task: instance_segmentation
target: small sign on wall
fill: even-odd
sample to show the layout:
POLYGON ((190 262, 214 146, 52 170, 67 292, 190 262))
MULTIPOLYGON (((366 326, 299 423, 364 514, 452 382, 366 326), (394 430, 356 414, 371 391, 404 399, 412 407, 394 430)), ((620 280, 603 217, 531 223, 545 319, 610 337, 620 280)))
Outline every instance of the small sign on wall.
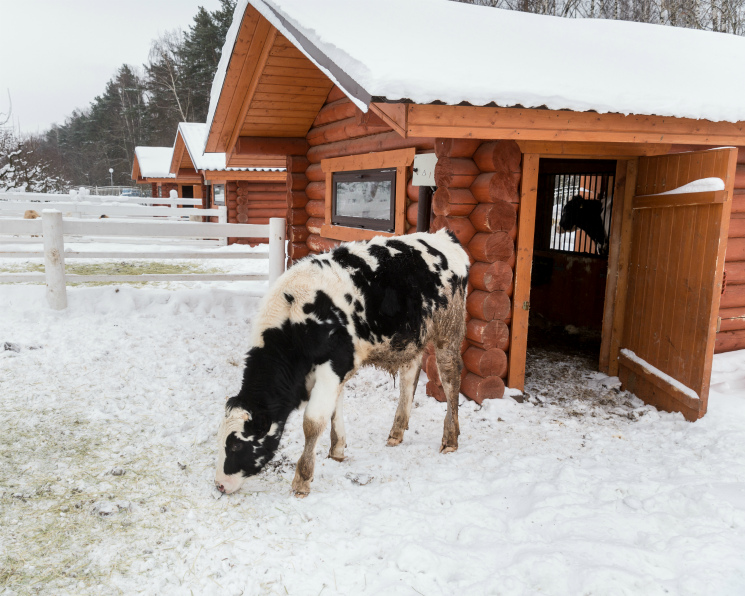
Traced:
POLYGON ((437 161, 437 157, 435 153, 415 155, 413 166, 413 171, 412 186, 435 186, 435 181, 434 174, 437 161))

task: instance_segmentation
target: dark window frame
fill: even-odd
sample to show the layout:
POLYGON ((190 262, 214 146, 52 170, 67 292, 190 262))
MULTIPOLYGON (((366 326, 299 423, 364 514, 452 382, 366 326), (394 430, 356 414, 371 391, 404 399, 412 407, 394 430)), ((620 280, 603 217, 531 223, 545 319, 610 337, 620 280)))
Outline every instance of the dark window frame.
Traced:
POLYGON ((388 232, 395 232, 396 185, 397 167, 387 168, 333 172, 332 178, 331 225, 365 229, 388 232), (391 185, 389 212, 389 219, 380 219, 338 215, 336 211, 337 203, 337 184, 341 182, 364 182, 366 181, 372 182, 379 181, 389 181, 391 185))

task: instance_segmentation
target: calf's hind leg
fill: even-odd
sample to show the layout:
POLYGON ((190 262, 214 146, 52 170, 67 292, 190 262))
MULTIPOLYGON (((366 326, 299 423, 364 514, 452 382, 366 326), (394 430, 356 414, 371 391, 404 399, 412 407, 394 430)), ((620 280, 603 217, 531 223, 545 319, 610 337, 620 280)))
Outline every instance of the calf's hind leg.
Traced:
POLYGON ((458 447, 459 424, 458 417, 459 395, 461 372, 463 364, 459 348, 444 347, 436 349, 436 360, 439 374, 447 400, 447 412, 444 424, 444 429, 440 453, 454 452, 458 447))
POLYGON ((344 460, 344 449, 346 445, 345 429, 343 417, 343 399, 344 393, 342 388, 339 392, 334 411, 331 417, 331 427, 330 434, 331 444, 328 457, 340 462, 344 460))
POLYGON ((318 438, 322 433, 331 416, 342 388, 339 377, 334 373, 330 361, 316 367, 315 383, 310 393, 309 403, 306 407, 303 422, 303 429, 305 437, 305 444, 303 452, 297 463, 294 478, 292 484, 292 489, 297 497, 305 497, 310 491, 310 484, 313 478, 315 462, 315 449, 318 438))
POLYGON ((388 446, 395 446, 401 443, 404 435, 404 431, 408 429, 408 424, 414 395, 415 391, 421 371, 422 355, 420 355, 401 367, 399 371, 400 397, 392 428, 387 443, 388 446))

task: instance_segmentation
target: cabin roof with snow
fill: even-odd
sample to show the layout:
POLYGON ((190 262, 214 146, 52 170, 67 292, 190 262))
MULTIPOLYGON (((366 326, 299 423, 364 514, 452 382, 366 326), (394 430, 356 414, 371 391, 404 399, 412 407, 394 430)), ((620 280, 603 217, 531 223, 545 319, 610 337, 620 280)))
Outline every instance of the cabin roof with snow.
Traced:
POLYGON ((226 153, 207 153, 203 152, 207 130, 206 124, 181 122, 178 127, 177 134, 174 144, 170 166, 170 172, 175 175, 180 169, 189 168, 197 171, 224 172, 283 172, 287 169, 284 164, 284 159, 264 159, 257 157, 255 166, 237 167, 226 167, 226 153))
POLYGON ((175 174, 170 174, 170 168, 173 152, 173 147, 153 147, 139 146, 135 148, 135 157, 133 163, 133 168, 132 177, 134 180, 145 179, 152 179, 175 178, 175 174))
POLYGON ((741 144, 745 129, 745 79, 733 76, 732 65, 745 61, 745 38, 732 35, 620 21, 557 18, 439 0, 380 0, 373 12, 358 0, 239 0, 214 81, 207 124, 206 152, 228 152, 228 164, 240 138, 304 137, 334 83, 365 113, 370 108, 403 136, 509 138, 518 140, 593 141, 615 142, 741 144), (694 73, 705 73, 705 81, 694 73))

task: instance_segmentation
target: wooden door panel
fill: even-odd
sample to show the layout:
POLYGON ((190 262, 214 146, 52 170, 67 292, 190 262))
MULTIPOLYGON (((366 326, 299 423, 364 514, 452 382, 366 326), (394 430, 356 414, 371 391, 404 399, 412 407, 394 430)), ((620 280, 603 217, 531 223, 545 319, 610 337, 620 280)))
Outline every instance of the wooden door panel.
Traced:
POLYGON ((624 386, 646 401, 663 409, 682 412, 690 421, 699 418, 706 410, 725 252, 737 154, 737 149, 717 149, 708 151, 639 158, 634 200, 632 204, 631 237, 625 283, 626 293, 620 342, 619 375, 624 386), (695 180, 711 177, 722 178, 726 190, 691 194, 651 196, 677 188, 695 180))

